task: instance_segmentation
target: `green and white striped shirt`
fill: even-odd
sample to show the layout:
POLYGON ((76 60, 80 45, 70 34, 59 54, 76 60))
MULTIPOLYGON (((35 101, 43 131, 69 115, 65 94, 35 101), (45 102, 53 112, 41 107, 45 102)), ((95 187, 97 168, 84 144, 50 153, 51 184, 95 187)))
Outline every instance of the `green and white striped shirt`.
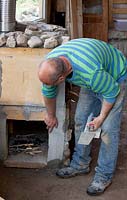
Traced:
MULTIPOLYGON (((67 81, 81 87, 87 88, 92 90, 93 92, 101 94, 105 100, 111 103, 115 102, 116 97, 120 91, 119 83, 123 81, 127 76, 127 64, 126 59, 122 53, 111 45, 102 41, 90 38, 81 38, 79 39, 74 39, 62 45, 57 47, 50 52, 46 57, 47 58, 51 58, 56 57, 63 56, 68 59, 71 65, 73 70, 73 74, 71 78, 67 77, 66 80, 67 81)), ((48 98, 54 98, 57 94, 57 86, 48 86, 44 84, 42 88, 42 94, 48 98)))

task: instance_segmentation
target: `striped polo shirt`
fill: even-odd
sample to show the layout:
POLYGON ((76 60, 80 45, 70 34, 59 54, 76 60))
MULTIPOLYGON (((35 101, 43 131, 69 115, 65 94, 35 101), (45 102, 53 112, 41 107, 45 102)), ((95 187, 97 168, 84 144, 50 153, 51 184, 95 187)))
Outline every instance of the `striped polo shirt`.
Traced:
MULTIPOLYGON (((122 53, 111 45, 102 41, 90 38, 81 38, 77 39, 74 39, 62 45, 57 47, 47 54, 46 58, 51 58, 56 57, 63 56, 68 59, 73 69, 73 73, 71 78, 67 77, 65 80, 75 85, 89 89, 96 93, 101 94, 105 100, 111 103, 114 103, 116 98, 120 91, 119 83, 123 81, 127 76, 127 64, 126 59, 122 53)), ((56 97, 57 93, 57 86, 50 86, 43 84, 42 89, 42 94, 48 98, 52 98, 56 97)))

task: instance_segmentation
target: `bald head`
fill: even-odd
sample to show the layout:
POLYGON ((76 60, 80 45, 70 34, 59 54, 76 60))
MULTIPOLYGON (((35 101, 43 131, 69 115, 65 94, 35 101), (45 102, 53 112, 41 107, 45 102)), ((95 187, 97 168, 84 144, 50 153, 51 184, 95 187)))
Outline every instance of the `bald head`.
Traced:
POLYGON ((64 74, 66 71, 66 65, 62 59, 60 58, 52 58, 48 59, 44 61, 41 62, 39 66, 38 76, 41 82, 43 82, 43 83, 48 85, 52 85, 58 80, 60 76, 64 74))

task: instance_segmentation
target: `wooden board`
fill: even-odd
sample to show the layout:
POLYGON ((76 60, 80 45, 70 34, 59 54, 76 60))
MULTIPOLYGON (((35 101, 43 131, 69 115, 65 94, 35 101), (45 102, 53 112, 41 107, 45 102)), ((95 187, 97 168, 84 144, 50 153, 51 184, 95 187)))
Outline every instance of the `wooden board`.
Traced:
POLYGON ((10 106, 4 105, 6 106, 2 106, 2 110, 5 114, 6 112, 7 117, 6 117, 7 119, 18 120, 34 121, 40 121, 44 120, 45 114, 45 108, 43 105, 42 107, 36 106, 37 107, 29 106, 10 106))
POLYGON ((20 48, 0 48, 0 59, 2 62, 2 93, 0 101, 0 105, 11 105, 15 106, 20 105, 43 105, 43 99, 41 93, 41 85, 42 85, 38 78, 37 72, 39 63, 43 60, 47 53, 52 50, 46 49, 40 49, 20 48))

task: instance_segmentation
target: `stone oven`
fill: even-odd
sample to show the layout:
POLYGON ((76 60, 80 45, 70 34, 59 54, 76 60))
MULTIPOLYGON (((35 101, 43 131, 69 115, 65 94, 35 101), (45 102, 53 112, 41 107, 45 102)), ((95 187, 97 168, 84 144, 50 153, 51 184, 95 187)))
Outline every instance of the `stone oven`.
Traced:
POLYGON ((41 84, 38 79, 37 74, 38 65, 43 60, 47 53, 51 51, 51 49, 69 40, 66 29, 56 25, 52 25, 41 22, 37 22, 18 27, 14 32, 2 33, 0 35, 0 59, 2 63, 2 93, 0 101, 0 111, 1 109, 0 118, 0 159, 3 160, 6 166, 17 167, 25 167, 27 168, 42 167, 46 165, 51 161, 59 161, 63 160, 65 145, 66 141, 65 132, 65 87, 63 83, 58 92, 57 102, 57 115, 59 119, 59 128, 54 130, 52 134, 48 134, 46 127, 43 121, 45 114, 45 107, 41 93, 41 84))

